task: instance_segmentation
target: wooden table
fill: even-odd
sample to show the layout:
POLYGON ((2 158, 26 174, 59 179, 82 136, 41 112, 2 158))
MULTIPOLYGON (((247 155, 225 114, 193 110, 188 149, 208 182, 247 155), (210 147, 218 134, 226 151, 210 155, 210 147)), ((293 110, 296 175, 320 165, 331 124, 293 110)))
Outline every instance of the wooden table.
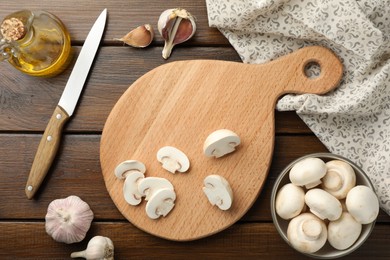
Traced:
MULTIPOLYGON (((44 0, 38 1, 16 0, 0 3, 0 17, 20 9, 44 9, 57 15, 69 29, 76 58, 91 25, 103 8, 108 8, 109 16, 105 34, 75 114, 66 127, 58 155, 40 191, 34 200, 27 200, 24 191, 25 183, 40 139, 49 118, 59 99, 74 63, 74 59, 65 72, 53 78, 34 78, 21 74, 6 63, 2 64, 0 73, 0 259, 69 259, 71 252, 84 249, 89 239, 96 235, 108 236, 114 241, 116 259, 153 258, 179 259, 188 258, 208 258, 305 259, 303 255, 290 248, 278 234, 272 222, 270 211, 270 197, 272 186, 279 172, 293 160, 308 153, 328 151, 299 118, 294 112, 276 112, 276 139, 273 159, 268 178, 259 197, 251 209, 240 221, 221 233, 200 240, 189 242, 174 242, 161 239, 140 231, 125 219, 116 208, 106 190, 99 162, 99 145, 103 126, 111 109, 130 84, 143 74, 159 65, 172 61, 194 59, 214 59, 240 62, 238 55, 216 28, 208 28, 205 0, 161 1, 107 0, 74 0, 62 1, 44 0), (79 196, 90 205, 96 216, 85 240, 79 243, 68 245, 56 242, 45 233, 44 220, 48 204, 54 199, 66 197, 73 194, 79 196), (157 19, 163 10, 176 7, 184 7, 196 16, 198 29, 194 38, 175 48, 170 59, 166 61, 161 57, 163 42, 157 31, 157 19), (155 28, 156 36, 152 45, 145 49, 134 49, 112 40, 123 35, 135 27, 150 22, 155 28)), ((381 211, 373 232, 365 244, 345 259, 390 259, 390 217, 381 211)))

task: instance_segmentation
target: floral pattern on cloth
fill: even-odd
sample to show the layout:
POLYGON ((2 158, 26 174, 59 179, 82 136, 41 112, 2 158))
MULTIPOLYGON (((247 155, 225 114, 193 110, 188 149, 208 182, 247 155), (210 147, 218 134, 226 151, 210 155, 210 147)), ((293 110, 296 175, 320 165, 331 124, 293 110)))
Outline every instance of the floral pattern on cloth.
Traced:
POLYGON ((376 190, 381 208, 390 216, 390 39, 390 0, 347 0, 341 1, 333 0, 206 0, 208 14, 209 26, 218 28, 234 47, 244 63, 264 63, 308 45, 318 45, 326 47, 335 52, 344 64, 344 74, 340 87, 324 96, 308 94, 283 96, 276 105, 276 109, 282 111, 295 110, 300 117, 331 152, 348 158, 361 167, 370 178, 376 190))

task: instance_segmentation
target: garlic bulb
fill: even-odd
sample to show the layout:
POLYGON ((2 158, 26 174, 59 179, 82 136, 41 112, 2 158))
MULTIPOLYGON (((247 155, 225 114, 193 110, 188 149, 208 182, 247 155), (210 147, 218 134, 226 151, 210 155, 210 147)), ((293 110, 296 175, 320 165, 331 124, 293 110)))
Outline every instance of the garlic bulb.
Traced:
POLYGON ((114 258, 114 246, 112 241, 110 238, 101 236, 94 236, 88 243, 86 250, 81 251, 79 252, 75 252, 71 254, 71 258, 76 258, 80 257, 84 258, 88 260, 113 260, 114 258))
POLYGON ((169 9, 164 11, 160 16, 158 22, 158 30, 162 37, 164 38, 165 42, 164 48, 162 54, 163 58, 165 59, 169 58, 173 47, 177 44, 183 43, 191 38, 195 34, 196 28, 195 18, 186 10, 181 8, 177 8, 175 9, 169 9))
POLYGON ((73 195, 63 199, 58 199, 51 202, 48 207, 47 213, 45 217, 45 228, 47 233, 55 240, 59 242, 63 242, 68 244, 78 242, 84 239, 86 234, 89 229, 94 216, 93 213, 88 204, 76 196, 73 195))
POLYGON ((154 33, 152 26, 149 24, 146 24, 139 26, 131 31, 120 39, 115 39, 113 40, 118 40, 124 42, 124 43, 133 47, 139 48, 143 48, 149 46, 152 41, 153 41, 154 33))

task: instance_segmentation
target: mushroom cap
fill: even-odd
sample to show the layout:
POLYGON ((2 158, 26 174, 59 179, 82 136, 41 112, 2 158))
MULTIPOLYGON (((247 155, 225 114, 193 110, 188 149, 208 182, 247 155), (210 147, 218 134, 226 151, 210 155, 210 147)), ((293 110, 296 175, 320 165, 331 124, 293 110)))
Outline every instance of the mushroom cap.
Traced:
POLYGON ((356 175, 351 165, 343 161, 339 160, 333 160, 326 163, 327 171, 325 175, 322 179, 322 188, 334 196, 338 199, 344 199, 351 188, 352 189, 356 184, 356 175))
POLYGON ((148 177, 139 181, 138 186, 138 191, 141 195, 142 196, 146 196, 144 200, 148 201, 154 193, 161 189, 169 189, 174 190, 174 188, 170 181, 164 178, 154 177, 148 177))
POLYGON ((171 172, 171 173, 175 173, 177 171, 181 172, 185 172, 189 169, 190 165, 190 164, 189 160, 185 153, 178 149, 174 147, 170 146, 165 146, 158 150, 157 155, 157 159, 163 166, 163 168, 171 172))
POLYGON ((303 213, 292 219, 289 223, 287 230, 287 237, 291 245, 297 250, 304 253, 312 253, 316 252, 324 246, 327 240, 327 229, 325 223, 320 219, 314 215, 310 213, 303 213))
POLYGON ((133 172, 127 175, 123 187, 123 191, 124 197, 127 203, 134 206, 139 204, 141 201, 142 195, 138 190, 138 184, 141 179, 144 179, 144 174, 140 172, 136 171, 138 172, 133 172))
POLYGON ((208 136, 204 142, 203 151, 206 156, 209 157, 215 156, 217 158, 221 157, 236 150, 234 148, 240 144, 240 139, 238 135, 232 131, 227 129, 221 129, 216 131, 215 131, 208 136))
POLYGON ((174 203, 176 196, 175 192, 171 189, 160 189, 155 192, 151 197, 147 203, 145 209, 148 216, 152 219, 156 219, 160 217, 161 216, 165 217, 173 208, 175 204, 174 203))
POLYGON ((117 166, 114 171, 115 172, 115 176, 120 179, 125 179, 127 174, 131 172, 131 171, 135 171, 143 173, 145 173, 146 169, 145 165, 143 163, 136 160, 126 160, 117 165, 117 166))
POLYGON ((359 223, 364 224, 369 224, 375 220, 379 213, 379 202, 377 197, 373 190, 366 186, 361 185, 357 185, 348 192, 346 199, 346 206, 348 211, 359 223))
POLYGON ((311 212, 315 215, 321 219, 327 219, 333 221, 337 219, 341 216, 342 210, 342 206, 339 200, 337 199, 329 193, 319 188, 315 188, 310 190, 306 192, 305 197, 305 201, 311 212))
POLYGON ((203 190, 209 201, 212 205, 216 205, 222 210, 227 210, 231 207, 233 200, 233 192, 227 180, 223 177, 219 175, 208 175, 204 180, 204 185, 203 190))
POLYGON ((353 245, 360 235, 362 229, 362 225, 355 220, 349 212, 343 212, 341 216, 338 220, 330 222, 328 226, 328 240, 331 245, 335 248, 339 250, 343 250, 348 248, 353 245))
POLYGON ((296 163, 291 169, 289 174, 289 178, 292 183, 298 186, 306 186, 308 189, 316 186, 321 183, 320 179, 326 174, 327 169, 324 161, 318 158, 310 157, 302 160, 296 163))
POLYGON ((300 214, 304 208, 305 202, 305 194, 303 188, 302 188, 291 183, 288 183, 281 188, 278 192, 276 197, 275 204, 276 213, 282 218, 287 220, 292 218, 300 214))

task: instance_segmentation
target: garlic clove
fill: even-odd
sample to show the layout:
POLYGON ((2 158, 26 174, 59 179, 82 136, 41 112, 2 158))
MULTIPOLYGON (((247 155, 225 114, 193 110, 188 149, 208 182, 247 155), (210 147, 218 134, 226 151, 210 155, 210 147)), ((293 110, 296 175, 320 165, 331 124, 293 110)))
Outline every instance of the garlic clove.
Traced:
POLYGON ((191 38, 195 34, 196 28, 195 17, 190 14, 187 10, 180 8, 174 9, 168 9, 163 12, 160 16, 158 22, 158 30, 161 35, 165 41, 165 43, 162 54, 163 58, 165 59, 169 58, 173 47, 177 44, 183 43, 191 38))
POLYGON ((47 213, 45 217, 45 227, 46 231, 52 238, 58 242, 63 242, 68 244, 72 243, 79 242, 85 238, 86 234, 90 227, 94 216, 93 213, 88 204, 76 196, 70 196, 64 199, 58 199, 51 202, 48 207, 47 213))
POLYGON ((110 238, 102 236, 95 236, 89 241, 86 249, 82 251, 78 252, 74 252, 71 254, 71 258, 77 258, 81 257, 86 259, 89 260, 113 260, 114 258, 114 246, 112 241, 110 238))
POLYGON ((153 40, 154 36, 154 32, 153 27, 149 24, 146 24, 139 26, 131 31, 127 34, 121 38, 117 39, 113 39, 121 41, 130 46, 138 48, 144 48, 150 45, 153 40))

